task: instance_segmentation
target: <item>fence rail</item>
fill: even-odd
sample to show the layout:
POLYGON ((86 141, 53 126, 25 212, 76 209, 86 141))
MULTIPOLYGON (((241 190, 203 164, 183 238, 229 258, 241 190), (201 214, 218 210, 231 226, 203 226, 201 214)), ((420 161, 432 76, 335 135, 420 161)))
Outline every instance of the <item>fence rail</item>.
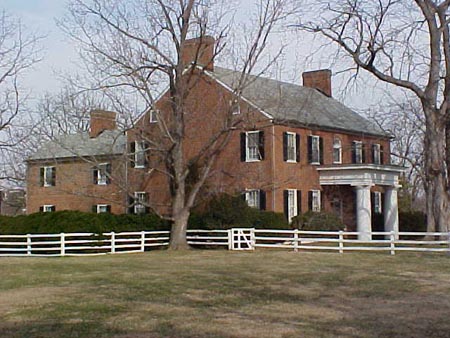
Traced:
MULTIPOLYGON (((284 249, 296 251, 305 250, 316 250, 335 251, 341 253, 348 251, 373 251, 388 252, 393 255, 397 252, 405 251, 420 252, 443 252, 450 253, 450 233, 398 232, 376 232, 370 233, 372 240, 364 241, 358 239, 359 232, 350 232, 282 230, 236 228, 228 230, 188 230, 187 238, 190 245, 204 248, 223 247, 229 250, 254 250, 259 248, 274 249, 284 249)), ((112 232, 100 234, 83 233, 38 234, 16 235, 0 235, 0 256, 65 256, 98 255, 140 252, 148 250, 168 247, 170 236, 169 231, 142 231, 140 232, 112 232)))

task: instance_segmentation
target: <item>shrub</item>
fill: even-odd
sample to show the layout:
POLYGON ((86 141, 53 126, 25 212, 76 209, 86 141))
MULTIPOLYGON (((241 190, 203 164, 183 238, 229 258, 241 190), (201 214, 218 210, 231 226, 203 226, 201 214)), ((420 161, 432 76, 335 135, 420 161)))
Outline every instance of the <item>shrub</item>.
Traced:
POLYGON ((427 228, 426 223, 426 216, 423 212, 419 211, 411 211, 407 212, 399 212, 399 232, 426 232, 427 228))
POLYGON ((335 231, 344 230, 345 226, 339 218, 335 215, 330 213, 322 212, 315 212, 309 211, 305 213, 297 216, 292 219, 291 227, 296 228, 300 230, 311 231, 335 231))

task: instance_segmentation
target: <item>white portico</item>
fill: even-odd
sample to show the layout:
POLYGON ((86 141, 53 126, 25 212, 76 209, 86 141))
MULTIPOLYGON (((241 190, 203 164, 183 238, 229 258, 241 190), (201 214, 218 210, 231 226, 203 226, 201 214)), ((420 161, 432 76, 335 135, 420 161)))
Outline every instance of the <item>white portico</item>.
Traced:
POLYGON ((320 175, 320 185, 325 186, 349 186, 354 187, 356 194, 356 226, 359 233, 358 238, 361 240, 371 240, 372 222, 371 188, 374 186, 380 186, 384 188, 384 230, 398 233, 399 229, 397 192, 399 186, 399 176, 406 169, 400 166, 386 165, 364 164, 351 164, 349 165, 319 166, 317 169, 320 175))

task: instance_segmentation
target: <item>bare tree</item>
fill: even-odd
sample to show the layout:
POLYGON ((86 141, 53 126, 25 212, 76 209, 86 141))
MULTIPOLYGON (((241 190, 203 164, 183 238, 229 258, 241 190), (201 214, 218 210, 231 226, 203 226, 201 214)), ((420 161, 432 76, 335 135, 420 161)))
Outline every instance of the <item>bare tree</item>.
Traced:
POLYGON ((416 0, 412 1, 400 0, 354 0, 318 1, 307 1, 304 8, 312 13, 318 13, 313 20, 300 21, 297 25, 301 30, 319 34, 332 43, 336 44, 354 63, 356 72, 363 68, 381 81, 409 90, 420 101, 425 118, 425 142, 424 154, 425 184, 427 200, 428 231, 448 231, 450 218, 449 197, 450 142, 449 138, 450 112, 449 108, 450 98, 450 45, 449 14, 450 0, 416 0))
POLYGON ((14 165, 19 158, 18 149, 28 133, 24 130, 29 127, 29 123, 22 119, 24 111, 24 104, 27 99, 27 94, 20 85, 21 77, 27 70, 40 60, 38 54, 38 44, 40 37, 33 35, 24 33, 24 28, 19 20, 10 16, 5 11, 0 11, 0 151, 3 165, 0 171, 0 179, 16 183, 22 179, 23 167, 14 165))
MULTIPOLYGON (((71 2, 69 19, 60 24, 81 46, 83 58, 91 76, 98 81, 90 89, 103 91, 109 95, 117 88, 139 94, 140 112, 149 113, 157 101, 157 93, 161 91, 161 83, 167 85, 168 104, 159 116, 158 133, 142 135, 153 152, 159 153, 164 167, 155 168, 166 175, 171 188, 170 211, 163 216, 172 222, 170 249, 188 249, 186 237, 187 222, 200 190, 207 180, 216 161, 238 123, 232 116, 231 110, 225 114, 219 128, 215 129, 209 138, 195 154, 185 157, 189 93, 194 90, 202 73, 206 71, 208 65, 200 64, 199 59, 204 52, 201 46, 208 41, 210 34, 215 37, 216 45, 210 63, 225 49, 227 35, 233 22, 232 13, 228 11, 228 2, 208 0, 184 0, 176 1, 160 0, 138 1, 76 0, 71 2), (189 47, 189 40, 193 36, 201 42, 193 54, 194 62, 183 57, 189 47)), ((247 75, 254 71, 267 46, 270 34, 278 23, 285 18, 285 0, 260 0, 252 24, 252 29, 247 29, 240 64, 242 74, 232 94, 238 100, 247 80, 247 75)), ((121 100, 113 100, 120 115, 130 114, 130 107, 121 100)), ((280 52, 276 52, 275 57, 265 60, 265 66, 269 65, 280 52)), ((257 70, 265 69, 264 65, 257 70)))

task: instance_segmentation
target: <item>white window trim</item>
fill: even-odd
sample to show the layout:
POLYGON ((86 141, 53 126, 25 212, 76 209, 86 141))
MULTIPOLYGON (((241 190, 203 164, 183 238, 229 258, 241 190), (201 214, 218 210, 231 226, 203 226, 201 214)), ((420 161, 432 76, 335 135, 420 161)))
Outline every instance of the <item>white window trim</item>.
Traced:
POLYGON ((334 138, 333 141, 333 164, 342 164, 342 141, 338 138, 334 138), (339 149, 339 159, 337 162, 334 157, 334 153, 335 149, 339 149), (336 141, 340 142, 339 143, 339 147, 336 146, 336 141))
POLYGON ((138 169, 142 169, 146 167, 145 164, 146 149, 145 148, 145 141, 134 141, 135 143, 134 164, 135 162, 134 168, 138 169), (138 155, 139 153, 143 153, 144 159, 144 164, 137 164, 138 162, 138 155))
POLYGON ((145 214, 145 211, 146 205, 138 202, 138 196, 142 194, 144 196, 144 200, 147 193, 148 192, 142 191, 137 191, 139 192, 134 192, 134 207, 133 205, 134 210, 134 214, 145 214), (140 213, 139 213, 136 211, 140 208, 138 207, 142 207, 144 210, 144 212, 140 213))
MULTIPOLYGON (((293 138, 294 144, 293 142, 294 154, 294 160, 290 159, 287 159, 286 163, 297 163, 297 143, 296 145, 297 139, 296 141, 297 134, 293 132, 286 132, 287 135, 291 135, 293 138)), ((287 157, 289 157, 289 136, 286 141, 287 141, 286 148, 287 146, 287 157)))
POLYGON ((317 141, 317 153, 318 161, 311 161, 310 165, 320 165, 320 160, 321 156, 320 151, 320 136, 316 135, 309 135, 312 137, 311 146, 312 147, 311 151, 311 155, 313 158, 314 149, 313 144, 314 146, 314 141, 312 140, 316 139, 317 141))
POLYGON ((48 171, 52 172, 55 167, 56 166, 45 166, 43 167, 44 169, 43 186, 45 187, 49 187, 54 186, 51 183, 47 182, 47 171, 48 171))
POLYGON ((97 214, 103 213, 107 213, 107 208, 109 205, 107 204, 97 204, 96 206, 97 210, 97 214), (105 206, 106 210, 103 212, 102 213, 100 209, 105 206))
POLYGON ((259 209, 260 209, 261 204, 260 197, 260 190, 258 189, 246 189, 245 194, 245 199, 248 206, 252 208, 259 209), (256 205, 250 205, 249 200, 250 202, 250 195, 253 193, 257 194, 256 195, 256 205))
POLYGON ((311 204, 312 210, 310 211, 317 212, 321 212, 322 208, 321 201, 321 191, 319 190, 311 190, 312 194, 312 200, 311 204), (315 202, 314 195, 317 194, 317 199, 316 199, 318 204, 316 205, 314 205, 314 200, 315 202))
POLYGON ((287 208, 288 212, 288 222, 291 223, 293 217, 298 216, 299 212, 298 211, 297 189, 287 189, 288 193, 288 204, 287 208), (293 214, 291 215, 290 201, 290 197, 293 196, 293 214))
POLYGON ((362 164, 363 162, 363 142, 361 141, 353 141, 354 146, 355 144, 354 150, 355 148, 355 164, 362 164), (357 161, 358 157, 357 154, 359 151, 359 161, 357 161))
POLYGON ((149 123, 154 124, 154 123, 158 123, 158 118, 160 114, 160 112, 161 111, 157 110, 152 109, 151 111, 150 109, 149 119, 149 123))
POLYGON ((258 141, 259 139, 259 135, 260 131, 250 131, 246 132, 246 162, 259 162, 261 161, 259 151, 259 145, 257 141, 256 147, 257 155, 258 159, 250 159, 249 135, 252 134, 257 134, 258 136, 258 141))
POLYGON ((373 200, 374 206, 374 212, 380 214, 382 213, 382 203, 381 192, 377 192, 379 191, 375 192, 374 193, 374 202, 373 200), (378 210, 375 209, 376 205, 375 200, 378 200, 378 210))
POLYGON ((241 111, 239 103, 237 99, 233 100, 230 100, 230 105, 232 113, 232 115, 240 115, 241 113, 241 111))
POLYGON ((381 145, 379 144, 373 144, 373 146, 372 151, 374 152, 373 157, 374 163, 375 164, 381 164, 381 145), (375 149, 375 148, 377 149, 375 153, 374 151, 375 149), (377 154, 377 161, 375 154, 377 154))
POLYGON ((109 164, 110 163, 101 163, 96 167, 97 173, 97 185, 108 185, 107 180, 108 182, 108 175, 106 171, 109 164), (105 174, 104 176, 104 180, 102 180, 102 176, 101 174, 103 166, 105 174))
POLYGON ((42 208, 43 208, 43 212, 52 212, 51 208, 53 208, 56 206, 54 205, 43 205, 42 208))

